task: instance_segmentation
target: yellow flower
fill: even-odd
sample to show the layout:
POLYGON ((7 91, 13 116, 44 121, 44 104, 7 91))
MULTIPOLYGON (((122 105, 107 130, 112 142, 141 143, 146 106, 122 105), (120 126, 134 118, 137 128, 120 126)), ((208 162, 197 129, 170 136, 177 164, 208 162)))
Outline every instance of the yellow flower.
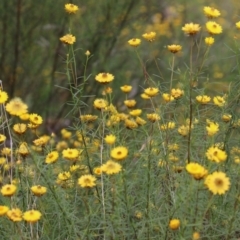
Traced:
POLYGON ((61 132, 61 134, 64 139, 68 139, 71 138, 72 134, 71 132, 65 129, 62 129, 61 132))
POLYGON ((69 172, 61 172, 63 173, 59 173, 58 176, 58 180, 63 181, 69 180, 71 177, 71 173, 69 172))
POLYGON ((200 240, 200 236, 201 237, 199 232, 194 232, 192 236, 192 240, 200 240))
POLYGON ((189 125, 183 125, 178 128, 178 133, 183 136, 187 136, 189 133, 189 125))
POLYGON ((10 101, 10 102, 6 104, 6 110, 9 114, 17 116, 19 116, 23 114, 27 113, 28 109, 28 107, 25 103, 24 104, 20 98, 15 98, 10 101))
POLYGON ((141 109, 135 109, 131 111, 128 113, 132 116, 137 116, 141 115, 142 111, 141 109))
POLYGON ((34 113, 29 115, 29 120, 32 124, 37 125, 38 125, 42 124, 43 120, 42 117, 37 114, 34 113))
POLYGON ((15 185, 11 184, 5 184, 7 185, 3 185, 1 189, 1 192, 3 196, 12 197, 10 196, 14 195, 17 189, 17 187, 15 185))
POLYGON ((81 176, 78 180, 78 184, 83 188, 90 188, 96 186, 96 177, 95 177, 92 175, 89 174, 81 176))
POLYGON ((175 98, 175 99, 179 99, 180 98, 184 95, 184 91, 178 88, 177 89, 173 88, 172 90, 171 88, 171 96, 175 98))
POLYGON ((181 51, 182 47, 181 45, 176 45, 172 44, 174 45, 168 45, 167 47, 169 51, 175 54, 176 53, 180 51, 181 51))
POLYGON ((205 44, 209 46, 211 46, 214 42, 215 41, 213 37, 206 37, 205 40, 205 44))
POLYGON ((104 109, 108 106, 108 102, 106 100, 102 99, 96 99, 93 104, 96 109, 100 110, 104 109))
POLYGON ((85 54, 87 57, 91 55, 89 54, 91 54, 89 50, 88 49, 85 53, 85 54))
POLYGON ((227 156, 226 152, 222 150, 215 146, 211 147, 207 150, 206 155, 209 161, 210 160, 218 163, 221 162, 226 161, 227 157, 227 156))
POLYGON ((148 32, 150 33, 146 33, 142 35, 143 38, 151 42, 155 40, 156 34, 156 32, 148 32))
POLYGON ((226 102, 224 98, 225 97, 217 96, 213 98, 213 100, 214 104, 220 107, 223 107, 224 106, 226 102))
POLYGON ((95 167, 93 170, 94 174, 97 175, 101 175, 102 173, 102 168, 100 167, 95 167))
POLYGON ((232 115, 230 114, 223 114, 222 117, 222 119, 224 122, 228 122, 232 119, 232 115))
POLYGON ((45 159, 45 163, 49 164, 54 163, 58 160, 59 154, 57 151, 50 151, 52 152, 48 153, 45 159))
POLYGON ((39 185, 35 185, 31 187, 31 190, 34 195, 39 197, 43 195, 47 192, 47 188, 43 186, 39 185))
POLYGON ((197 101, 202 104, 206 104, 210 102, 211 100, 211 98, 209 96, 205 95, 198 95, 196 98, 197 101))
POLYGON ((125 86, 121 86, 120 88, 124 93, 128 93, 132 90, 132 86, 128 85, 123 85, 125 86))
POLYGON ((76 149, 70 148, 68 148, 64 150, 63 149, 62 154, 65 159, 70 160, 76 161, 79 156, 79 151, 76 149))
POLYGON ((137 38, 132 38, 134 39, 130 39, 128 42, 129 45, 135 47, 139 46, 141 44, 141 40, 137 38))
POLYGON ((76 37, 71 34, 68 34, 64 35, 64 36, 60 38, 60 42, 61 41, 66 44, 72 45, 73 44, 76 42, 76 37))
POLYGON ((204 14, 209 18, 215 18, 220 16, 221 15, 219 11, 216 9, 212 7, 204 7, 203 10, 204 10, 204 14))
POLYGON ((26 142, 22 142, 19 146, 19 147, 16 151, 17 153, 24 157, 28 155, 30 152, 29 151, 28 144, 26 142))
POLYGON ((240 21, 236 23, 236 25, 237 29, 240 29, 240 21))
POLYGON ((189 23, 187 24, 185 24, 183 28, 182 26, 182 30, 186 33, 184 34, 193 35, 194 35, 198 33, 199 32, 201 28, 199 24, 189 23))
POLYGON ((178 219, 173 219, 171 220, 170 220, 169 224, 169 228, 173 230, 177 230, 180 226, 180 220, 178 219))
POLYGON ((23 213, 23 218, 26 222, 30 223, 34 223, 38 221, 38 219, 39 221, 42 215, 39 211, 35 210, 30 210, 23 213))
POLYGON ((157 95, 159 91, 159 89, 157 88, 151 87, 144 90, 145 95, 146 93, 149 97, 153 97, 157 95))
POLYGON ((114 76, 112 74, 108 73, 98 73, 100 74, 96 75, 95 80, 99 82, 100 83, 101 83, 105 84, 113 81, 114 80, 114 76))
POLYGON ((150 96, 145 93, 142 93, 141 96, 141 98, 146 100, 152 98, 150 96))
POLYGON ((65 11, 70 14, 74 14, 79 10, 78 6, 70 3, 69 4, 65 4, 65 11))
POLYGON ((114 144, 116 140, 116 136, 111 134, 109 135, 107 135, 104 139, 106 143, 110 145, 114 144))
POLYGON ((125 100, 124 103, 128 108, 131 108, 135 106, 136 104, 136 100, 132 99, 130 100, 125 100))
POLYGON ((125 122, 125 126, 129 129, 133 129, 138 127, 138 124, 136 123, 137 122, 131 119, 126 119, 125 122))
POLYGON ((122 160, 126 158, 128 154, 128 150, 127 148, 122 146, 119 146, 111 150, 111 157, 115 159, 116 160, 122 160))
POLYGON ((8 99, 8 94, 4 91, 0 90, 0 104, 1 104, 5 103, 8 99))
POLYGON ((5 156, 10 156, 11 154, 11 149, 7 147, 5 147, 1 150, 1 154, 5 156))
POLYGON ((205 184, 208 188, 214 195, 218 194, 221 195, 225 193, 225 192, 229 190, 230 186, 230 180, 226 175, 224 172, 216 171, 206 177, 204 184, 205 182, 205 184))
POLYGON ((142 126, 146 124, 146 121, 142 118, 138 116, 137 116, 135 120, 138 125, 142 126))
POLYGON ((14 132, 18 134, 22 134, 26 132, 27 128, 27 125, 23 123, 16 123, 18 124, 14 124, 13 128, 14 132))
POLYGON ((204 167, 197 163, 192 163, 194 162, 187 164, 186 169, 189 174, 190 174, 197 180, 201 179, 206 176, 208 172, 204 167))
POLYGON ((206 128, 208 136, 212 136, 216 134, 219 130, 219 124, 218 124, 207 119, 207 124, 206 128))
POLYGON ((9 207, 1 205, 0 206, 0 216, 3 216, 9 211, 9 207))
POLYGON ((160 114, 154 113, 150 113, 152 114, 147 114, 147 119, 152 122, 153 122, 157 121, 161 119, 159 115, 160 114))
POLYGON ((167 93, 163 93, 162 96, 165 102, 170 102, 175 100, 175 99, 171 94, 167 93))
POLYGON ((82 122, 89 123, 93 122, 99 117, 96 115, 81 115, 80 118, 82 122))
POLYGON ((0 135, 0 143, 2 143, 6 140, 6 136, 1 134, 0 135))
POLYGON ((163 124, 160 126, 161 130, 174 129, 175 127, 175 122, 169 122, 165 124, 163 124))
POLYGON ((50 137, 46 135, 40 137, 39 138, 34 140, 33 142, 35 146, 43 146, 47 144, 47 143, 50 139, 50 137))
POLYGON ((207 31, 211 34, 218 34, 222 33, 222 27, 220 25, 213 21, 208 21, 206 24, 207 31))
POLYGON ((12 209, 7 212, 8 219, 9 218, 11 221, 16 222, 22 221, 22 211, 18 208, 14 208, 12 209))
POLYGON ((104 164, 103 164, 101 168, 103 172, 104 172, 109 175, 116 174, 120 172, 122 168, 122 166, 118 163, 115 162, 111 160, 108 161, 104 164))
POLYGON ((21 114, 19 117, 20 119, 25 121, 28 120, 29 120, 29 113, 23 113, 25 114, 21 114))

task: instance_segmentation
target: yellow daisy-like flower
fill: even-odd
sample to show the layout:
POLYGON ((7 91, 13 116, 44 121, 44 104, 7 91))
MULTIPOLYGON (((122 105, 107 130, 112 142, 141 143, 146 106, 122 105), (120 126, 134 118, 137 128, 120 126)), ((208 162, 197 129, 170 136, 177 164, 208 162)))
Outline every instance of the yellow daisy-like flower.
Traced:
POLYGON ((122 160, 126 158, 128 154, 128 150, 127 148, 122 146, 119 146, 111 150, 111 154, 110 154, 112 158, 114 158, 116 160, 122 160))
POLYGON ((141 115, 142 111, 141 109, 135 109, 131 111, 128 113, 132 116, 136 116, 134 117, 141 115))
POLYGON ((151 98, 150 96, 145 93, 142 93, 141 96, 142 99, 147 100, 151 98))
POLYGON ((218 124, 207 119, 207 124, 206 128, 208 136, 212 136, 216 134, 219 130, 219 124, 218 124))
POLYGON ((182 30, 186 33, 184 34, 193 35, 194 35, 198 33, 199 32, 201 28, 199 24, 189 23, 187 24, 185 24, 183 28, 182 26, 182 30))
POLYGON ((228 122, 231 121, 232 117, 232 115, 230 114, 224 114, 222 115, 222 119, 224 122, 228 122))
POLYGON ((62 129, 61 132, 62 138, 67 139, 71 138, 72 134, 71 132, 66 129, 62 129))
POLYGON ((172 96, 176 99, 177 99, 181 98, 184 94, 184 91, 178 88, 175 89, 174 87, 172 90, 171 88, 171 96, 172 96))
POLYGON ((95 186, 96 186, 96 179, 97 181, 96 177, 95 177, 92 175, 89 174, 81 176, 78 180, 78 184, 83 188, 91 188, 95 186))
POLYGON ((167 93, 163 93, 162 95, 162 99, 163 98, 165 102, 170 102, 175 100, 175 99, 171 94, 167 93))
POLYGON ((26 142, 22 142, 19 146, 19 147, 16 151, 17 153, 24 157, 27 157, 25 156, 29 155, 30 151, 29 150, 28 144, 26 142))
POLYGON ((36 223, 39 219, 40 221, 40 219, 42 215, 39 211, 35 210, 30 210, 23 213, 23 218, 26 222, 31 223, 36 223))
POLYGON ((11 148, 5 147, 1 150, 1 154, 5 156, 10 156, 11 154, 11 148))
POLYGON ((116 140, 116 136, 111 134, 109 135, 107 135, 104 139, 106 143, 110 145, 114 144, 116 140))
POLYGON ((237 29, 240 29, 240 21, 236 23, 236 25, 237 29))
POLYGON ((207 150, 206 155, 209 161, 210 160, 218 163, 221 162, 226 161, 227 157, 227 156, 226 152, 222 150, 215 146, 211 147, 207 150))
POLYGON ((8 99, 8 94, 4 91, 0 90, 0 104, 1 104, 5 103, 8 99))
POLYGON ((152 122, 153 122, 157 121, 161 119, 159 115, 160 114, 154 113, 150 113, 152 114, 147 114, 147 119, 152 122))
POLYGON ((104 164, 103 164, 101 168, 103 172, 104 172, 109 175, 116 174, 120 172, 122 168, 122 166, 118 163, 115 162, 111 160, 108 161, 104 164))
POLYGON ((35 185, 31 187, 31 190, 34 195, 39 197, 43 195, 47 192, 47 188, 43 186, 39 185, 35 185))
POLYGON ((19 117, 21 120, 25 121, 29 120, 29 113, 23 113, 25 114, 21 114, 19 117))
POLYGON ((102 99, 96 99, 93 104, 96 109, 101 110, 105 109, 108 105, 108 102, 106 100, 102 99))
POLYGON ((66 4, 65 5, 65 11, 70 14, 74 14, 79 10, 78 6, 70 3, 66 4))
POLYGON ((50 151, 52 152, 48 153, 45 159, 45 163, 49 164, 54 163, 58 160, 59 156, 59 153, 56 151, 50 151))
POLYGON ((35 146, 43 146, 47 144, 50 139, 50 136, 45 135, 40 137, 39 138, 34 140, 33 142, 35 146))
POLYGON ((9 114, 17 116, 19 116, 23 114, 27 113, 28 109, 28 107, 25 103, 24 104, 20 98, 15 98, 10 101, 10 102, 6 104, 6 110, 9 114))
POLYGON ((63 157, 68 160, 71 160, 76 161, 79 156, 79 151, 77 149, 69 148, 62 151, 62 153, 63 157))
POLYGON ((208 172, 204 167, 197 163, 191 163, 187 164, 186 168, 187 172, 193 176, 196 180, 199 180, 206 176, 208 173, 208 172))
POLYGON ((0 206, 0 216, 3 216, 9 211, 9 207, 1 205, 0 206))
POLYGON ((216 171, 206 177, 205 182, 204 182, 207 187, 214 195, 218 194, 219 195, 225 194, 225 192, 229 190, 230 186, 230 180, 226 175, 224 172, 216 171))
POLYGON ((125 100, 124 103, 128 108, 133 108, 136 104, 137 103, 136 100, 132 99, 128 99, 130 100, 125 100))
POLYGON ((214 97, 213 100, 214 104, 220 107, 223 107, 224 106, 226 102, 224 97, 218 96, 214 97))
POLYGON ((10 220, 14 222, 18 222, 22 221, 22 211, 18 208, 15 208, 11 209, 7 212, 7 216, 10 220))
POLYGON ((138 116, 137 116, 135 120, 138 125, 141 126, 145 125, 146 123, 146 121, 142 118, 138 116))
POLYGON ((182 50, 182 46, 180 45, 176 45, 172 44, 174 45, 168 45, 167 47, 169 51, 175 54, 176 53, 182 50))
POLYGON ((6 136, 2 134, 0 134, 0 143, 2 143, 6 140, 6 136))
POLYGON ((151 87, 144 90, 145 95, 146 94, 150 97, 154 97, 155 96, 159 93, 159 89, 157 88, 151 87))
POLYGON ((205 40, 205 44, 209 46, 213 45, 214 41, 215 41, 213 37, 206 37, 205 40))
POLYGON ((151 32, 147 33, 144 33, 142 36, 143 38, 151 42, 155 40, 156 34, 156 32, 151 32))
POLYGON ((189 125, 183 125, 178 128, 178 133, 183 136, 185 137, 186 136, 189 134, 189 125))
POLYGON ((17 187, 15 185, 11 184, 7 184, 2 186, 1 191, 2 195, 5 196, 10 197, 14 195, 17 190, 17 187))
POLYGON ((100 167, 95 167, 93 170, 94 174, 99 176, 100 175, 102 174, 102 168, 100 167))
POLYGON ((180 226, 180 220, 178 219, 173 219, 171 220, 170 220, 169 224, 169 228, 173 230, 177 230, 180 226))
POLYGON ((130 39, 128 42, 129 45, 135 47, 139 46, 141 44, 141 40, 137 38, 132 38, 134 39, 130 39))
POLYGON ((125 86, 121 86, 120 88, 124 93, 128 93, 132 90, 132 86, 128 85, 123 85, 125 86))
POLYGON ((69 172, 64 171, 66 172, 62 172, 58 174, 58 180, 62 181, 66 181, 70 179, 71 177, 71 173, 69 172))
POLYGON ((206 7, 203 8, 204 12, 205 15, 209 18, 215 18, 220 16, 222 14, 218 11, 220 10, 214 9, 216 8, 206 6, 206 7))
POLYGON ((66 44, 71 45, 75 43, 76 41, 76 37, 71 34, 68 34, 64 35, 64 36, 60 38, 60 41, 66 44))
POLYGON ((202 104, 206 104, 210 102, 211 101, 211 97, 210 97, 206 95, 198 95, 196 98, 197 102, 201 103, 202 104))
POLYGON ((138 127, 138 124, 136 123, 137 122, 132 119, 126 119, 125 122, 125 126, 129 129, 133 129, 138 127))
POLYGON ((160 127, 161 130, 174 129, 176 124, 174 123, 176 122, 169 122, 165 124, 162 124, 160 127))
POLYGON ((213 21, 208 21, 206 24, 207 31, 211 34, 218 34, 222 33, 222 27, 220 25, 213 21))
POLYGON ((93 122, 99 117, 96 115, 92 115, 88 114, 86 115, 81 115, 80 118, 82 122, 89 123, 93 122))
POLYGON ((37 114, 34 113, 29 115, 29 120, 32 124, 37 125, 38 125, 42 124, 43 120, 42 117, 37 114))
POLYGON ((23 123, 16 123, 18 124, 14 124, 13 128, 14 132, 18 134, 22 134, 26 132, 27 128, 27 125, 23 123))
POLYGON ((114 76, 112 74, 108 73, 98 73, 100 74, 96 75, 95 80, 99 82, 99 83, 106 84, 113 81, 114 80, 114 76))
POLYGON ((192 236, 192 240, 200 240, 201 236, 199 232, 194 232, 192 236))

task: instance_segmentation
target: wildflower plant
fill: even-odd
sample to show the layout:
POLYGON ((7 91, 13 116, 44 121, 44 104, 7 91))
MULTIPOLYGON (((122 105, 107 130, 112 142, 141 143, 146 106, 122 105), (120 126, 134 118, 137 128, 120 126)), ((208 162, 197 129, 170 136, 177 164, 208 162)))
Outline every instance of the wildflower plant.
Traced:
MULTIPOLYGON (((153 48, 159 39, 158 32, 153 29, 148 29, 143 33, 138 31, 138 36, 130 36, 125 44, 138 64, 141 79, 138 83, 138 89, 131 81, 123 80, 118 76, 118 71, 114 72, 104 68, 96 74, 88 74, 88 64, 94 56, 89 50, 78 48, 77 29, 73 23, 75 17, 81 13, 81 7, 68 2, 63 8, 69 20, 67 33, 58 40, 64 45, 65 80, 68 87, 57 86, 71 96, 71 100, 65 103, 71 109, 65 118, 71 119, 69 124, 55 133, 45 133, 42 128, 46 120, 40 113, 30 111, 30 106, 22 99, 14 97, 10 98, 1 85, 0 96, 1 120, 0 145, 0 155, 1 204, 0 209, 1 231, 5 239, 13 238, 32 239, 204 239, 237 239, 239 235, 239 169, 240 157, 239 134, 240 125, 239 106, 240 99, 239 84, 240 67, 237 60, 238 73, 230 82, 222 83, 223 87, 214 87, 216 83, 208 74, 209 63, 215 59, 214 45, 222 46, 220 35, 227 31, 218 19, 221 15, 221 10, 208 6, 202 7, 202 19, 188 23, 182 22, 182 26, 178 26, 179 35, 162 49, 163 53, 152 61, 157 68, 148 69, 148 60, 152 58, 151 51, 144 51, 145 47, 153 48), (77 56, 82 54, 85 59, 83 76, 78 71, 77 56), (86 95, 84 89, 95 84, 91 95, 86 95), (161 71, 168 63, 169 67, 161 71)), ((239 43, 235 42, 236 60, 239 53, 239 43)), ((232 22, 238 32, 238 23, 232 22)))

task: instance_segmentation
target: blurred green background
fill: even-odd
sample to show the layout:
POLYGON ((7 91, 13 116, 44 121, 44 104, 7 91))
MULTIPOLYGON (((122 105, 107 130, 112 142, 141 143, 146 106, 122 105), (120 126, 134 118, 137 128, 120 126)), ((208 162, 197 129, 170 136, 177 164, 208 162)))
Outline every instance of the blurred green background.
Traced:
MULTIPOLYGON (((216 42, 212 48, 208 59, 204 66, 202 80, 212 79, 213 89, 220 91, 225 91, 223 82, 239 79, 239 71, 237 63, 239 56, 239 48, 240 36, 235 27, 235 22, 240 21, 240 3, 236 0, 207 1, 196 0, 192 1, 182 0, 115 0, 91 0, 85 1, 69 1, 79 6, 80 10, 76 15, 72 16, 72 32, 78 40, 74 45, 77 65, 78 77, 83 76, 84 66, 86 59, 85 53, 87 49, 93 55, 89 61, 87 69, 87 75, 91 75, 88 82, 84 88, 84 95, 101 96, 102 87, 97 87, 93 77, 100 72, 109 72, 116 76, 112 85, 113 89, 114 100, 118 105, 125 98, 118 89, 121 85, 130 84, 134 86, 134 90, 130 97, 138 98, 144 86, 144 75, 133 48, 128 45, 127 41, 132 38, 141 38, 143 33, 153 31, 157 33, 156 41, 152 43, 143 40, 138 49, 141 58, 146 67, 148 73, 156 83, 161 82, 162 86, 167 85, 171 74, 170 67, 171 54, 165 49, 168 44, 181 44, 184 48, 176 63, 176 73, 174 85, 179 83, 183 78, 188 65, 189 47, 188 39, 181 30, 183 25, 190 22, 199 23, 204 29, 204 25, 207 20, 203 13, 203 6, 215 6, 221 13, 221 17, 215 20, 223 26, 223 33, 216 37, 216 42), (221 79, 221 85, 217 85, 221 79)), ((56 86, 68 87, 68 82, 66 76, 66 59, 67 47, 59 41, 60 37, 68 33, 69 21, 69 16, 64 9, 64 5, 69 2, 61 0, 56 1, 50 0, 35 1, 31 0, 17 0, 13 1, 3 0, 0 3, 0 78, 3 83, 4 90, 8 92, 10 97, 21 97, 29 106, 29 111, 39 113, 45 118, 48 130, 53 131, 58 127, 59 122, 69 111, 71 107, 65 103, 71 99, 69 92, 56 86)), ((92 107, 91 102, 94 97, 83 100, 90 105, 83 112, 90 112, 92 107)), ((198 38, 208 36, 204 31, 198 38)), ((203 55, 204 51, 195 54, 203 55)))

